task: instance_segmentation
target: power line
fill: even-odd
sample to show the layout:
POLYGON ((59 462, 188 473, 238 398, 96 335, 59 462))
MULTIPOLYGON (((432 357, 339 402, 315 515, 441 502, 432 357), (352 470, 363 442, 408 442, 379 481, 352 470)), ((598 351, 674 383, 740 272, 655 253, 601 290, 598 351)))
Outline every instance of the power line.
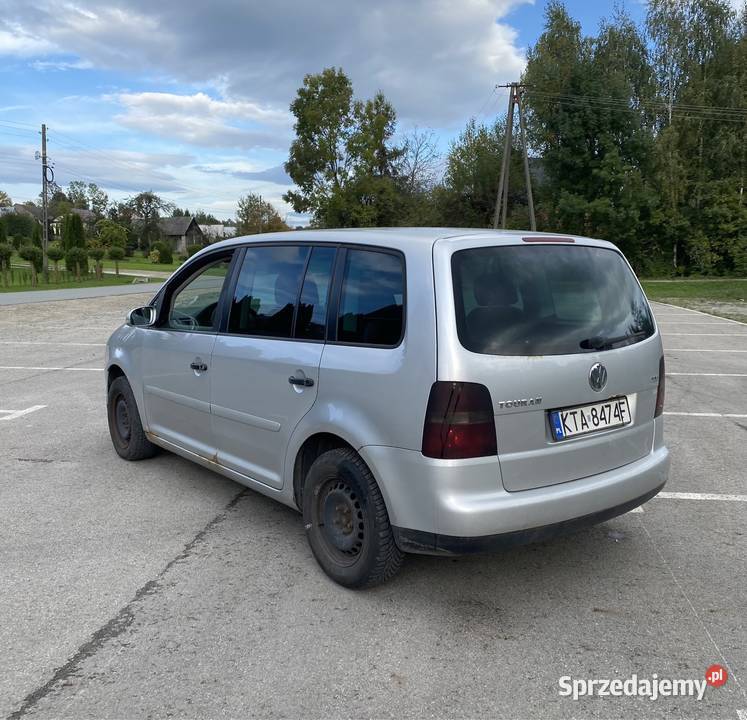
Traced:
MULTIPOLYGON (((636 104, 631 104, 629 99, 597 96, 573 95, 554 93, 548 93, 535 90, 528 90, 529 94, 541 100, 580 107, 587 106, 600 109, 623 110, 638 112, 645 110, 654 111, 669 110, 669 105, 661 101, 644 99, 640 99, 636 104)), ((705 106, 682 104, 676 104, 672 106, 673 115, 682 119, 701 119, 716 120, 741 123, 747 121, 747 109, 715 106, 711 107, 705 106)))

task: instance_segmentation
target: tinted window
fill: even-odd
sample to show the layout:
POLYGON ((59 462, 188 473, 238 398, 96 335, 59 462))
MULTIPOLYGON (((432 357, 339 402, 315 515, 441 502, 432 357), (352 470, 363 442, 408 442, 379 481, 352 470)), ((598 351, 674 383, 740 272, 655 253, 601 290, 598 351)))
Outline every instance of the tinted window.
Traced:
POLYGON ((344 274, 338 321, 338 340, 370 345, 395 345, 401 340, 403 324, 404 270, 401 256, 382 252, 358 250, 348 250, 344 274))
POLYGON ((212 331, 217 329, 217 309, 221 291, 229 268, 231 256, 216 261, 203 268, 180 289, 173 296, 171 300, 167 326, 174 329, 194 331, 212 331))
POLYGON ((296 246, 267 246, 247 248, 235 291, 229 318, 229 333, 284 338, 291 338, 294 311, 309 248, 296 246))
POLYGON ((466 349, 479 353, 505 355, 537 355, 581 353, 616 348, 639 341, 653 334, 654 327, 647 303, 634 276, 619 253, 608 249, 579 246, 534 245, 478 248, 456 252, 451 259, 459 339, 466 349))
POLYGON ((296 318, 295 337, 300 338, 321 340, 325 339, 327 306, 329 288, 336 249, 331 247, 315 247, 312 251, 303 284, 299 306, 296 318))

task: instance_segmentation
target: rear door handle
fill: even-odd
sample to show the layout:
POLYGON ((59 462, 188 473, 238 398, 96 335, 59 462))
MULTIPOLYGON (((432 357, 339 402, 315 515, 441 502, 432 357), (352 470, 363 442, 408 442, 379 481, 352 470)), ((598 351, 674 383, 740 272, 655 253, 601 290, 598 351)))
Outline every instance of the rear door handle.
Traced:
POLYGON ((306 387, 312 387, 314 384, 314 379, 306 377, 300 378, 301 377, 289 376, 288 380, 290 384, 295 385, 306 387))
POLYGON ((208 365, 203 362, 193 362, 189 365, 191 369, 197 372, 206 372, 208 369, 208 365))

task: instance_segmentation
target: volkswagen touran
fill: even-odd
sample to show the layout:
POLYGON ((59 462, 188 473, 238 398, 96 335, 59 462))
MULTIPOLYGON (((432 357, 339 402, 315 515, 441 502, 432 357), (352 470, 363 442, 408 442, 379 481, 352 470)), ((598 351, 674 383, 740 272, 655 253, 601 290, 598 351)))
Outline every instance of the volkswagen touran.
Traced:
POLYGON ((108 424, 116 453, 130 461, 149 457, 162 447, 301 511, 312 552, 328 576, 347 587, 372 586, 396 574, 406 553, 451 555, 485 551, 549 538, 626 513, 654 496, 668 479, 669 455, 663 441, 664 363, 661 338, 645 295, 624 256, 612 243, 579 237, 520 232, 420 228, 289 232, 238 238, 207 246, 176 271, 147 306, 132 310, 107 343, 108 424))

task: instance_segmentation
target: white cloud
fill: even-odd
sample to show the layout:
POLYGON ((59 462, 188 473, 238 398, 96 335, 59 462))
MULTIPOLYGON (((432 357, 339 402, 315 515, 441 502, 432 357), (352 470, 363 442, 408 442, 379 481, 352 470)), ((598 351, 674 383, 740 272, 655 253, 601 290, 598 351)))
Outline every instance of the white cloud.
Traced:
POLYGON ((55 70, 53 71, 74 70, 91 69, 95 66, 90 61, 86 60, 65 61, 63 60, 50 60, 46 61, 42 60, 36 60, 31 63, 31 65, 35 70, 42 71, 55 70))
POLYGON ((288 113, 264 107, 252 102, 217 100, 202 92, 191 95, 183 95, 159 92, 121 93, 110 97, 125 108, 125 112, 115 116, 114 120, 129 128, 205 147, 274 148, 286 148, 289 141, 290 118, 288 113))
POLYGON ((477 108, 494 83, 517 78, 525 62, 513 29, 499 21, 513 8, 528 0, 379 0, 375 3, 352 3, 347 0, 326 0, 322 3, 276 0, 271 3, 237 3, 227 0, 186 6, 179 0, 130 0, 116 7, 103 7, 93 0, 80 0, 63 13, 51 0, 11 0, 10 19, 24 29, 43 26, 49 39, 62 50, 102 67, 170 76, 180 82, 221 88, 223 97, 253 104, 257 109, 286 108, 306 74, 330 66, 341 66, 352 77, 357 93, 366 97, 381 88, 404 118, 432 126, 461 121, 477 108))
POLYGON ((4 28, 0 24, 0 56, 13 56, 26 57, 42 55, 55 51, 55 46, 47 40, 26 32, 23 28, 17 25, 6 23, 4 28))

